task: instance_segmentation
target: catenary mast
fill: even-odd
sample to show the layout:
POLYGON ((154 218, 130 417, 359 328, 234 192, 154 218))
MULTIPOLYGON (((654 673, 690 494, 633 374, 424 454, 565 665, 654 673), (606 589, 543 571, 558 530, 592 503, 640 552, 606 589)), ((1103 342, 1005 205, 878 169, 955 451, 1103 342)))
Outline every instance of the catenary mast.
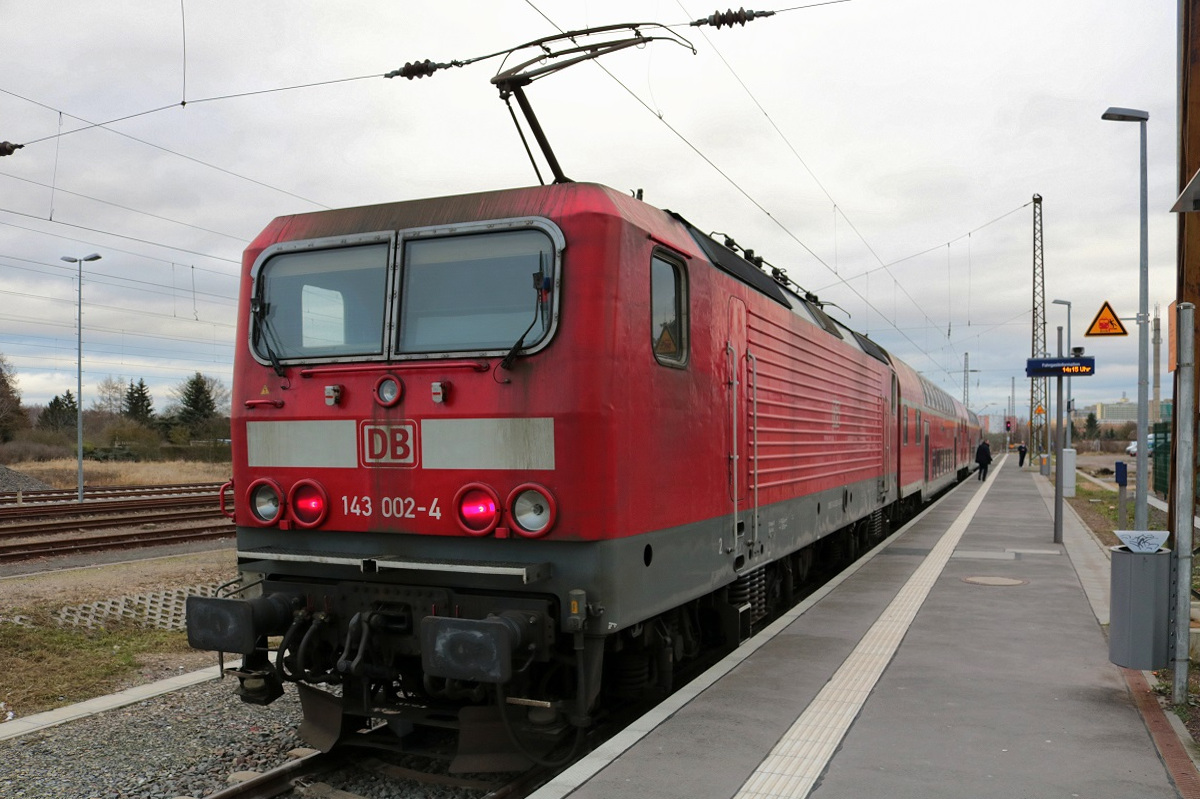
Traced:
MULTIPOLYGON (((1045 307, 1043 247, 1042 198, 1037 193, 1033 197, 1033 310, 1031 358, 1044 357, 1047 353, 1045 307)), ((1039 454, 1048 453, 1047 379, 1043 378, 1031 378, 1029 438, 1028 447, 1031 461, 1039 454)))

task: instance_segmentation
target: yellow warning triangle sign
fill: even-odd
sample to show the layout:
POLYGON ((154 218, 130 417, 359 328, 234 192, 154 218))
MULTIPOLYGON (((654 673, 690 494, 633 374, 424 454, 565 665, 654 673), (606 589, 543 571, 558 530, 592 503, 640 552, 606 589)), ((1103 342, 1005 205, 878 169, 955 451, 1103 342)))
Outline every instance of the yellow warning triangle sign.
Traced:
POLYGON ((1085 336, 1122 336, 1127 335, 1127 331, 1109 303, 1105 301, 1085 333, 1085 336))

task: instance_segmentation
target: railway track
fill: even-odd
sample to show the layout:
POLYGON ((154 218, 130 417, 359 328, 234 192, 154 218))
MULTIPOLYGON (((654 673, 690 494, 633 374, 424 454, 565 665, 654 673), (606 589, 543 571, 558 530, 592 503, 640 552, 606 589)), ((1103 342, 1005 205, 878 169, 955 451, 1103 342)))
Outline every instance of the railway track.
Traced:
POLYGON ((68 491, 36 492, 44 501, 27 504, 0 500, 0 562, 22 561, 65 554, 186 542, 232 536, 236 532, 233 523, 220 512, 217 494, 219 483, 196 483, 183 485, 122 487, 95 492, 82 504, 74 500, 75 495, 68 491))
POLYGON ((68 520, 42 520, 26 522, 16 522, 0 524, 0 541, 4 541, 35 536, 61 534, 66 530, 99 530, 136 525, 143 528, 149 525, 169 524, 186 521, 190 522, 203 520, 215 522, 224 518, 216 508, 203 508, 196 510, 170 510, 148 513, 142 513, 133 518, 127 514, 107 514, 96 516, 89 516, 68 520))
POLYGON ((56 519, 63 520, 111 512, 127 515, 139 512, 160 509, 177 509, 209 507, 218 512, 218 500, 215 490, 211 495, 157 496, 140 498, 87 501, 82 505, 76 502, 29 505, 0 505, 0 527, 10 519, 30 520, 36 518, 56 519))
POLYGON ((20 561, 59 555, 179 543, 234 536, 236 530, 231 520, 223 520, 219 522, 194 524, 187 526, 174 528, 111 533, 103 535, 0 544, 0 562, 20 561))
POLYGON ((316 779, 321 777, 337 783, 337 773, 344 770, 360 769, 396 783, 396 787, 390 795, 402 799, 428 796, 427 789, 435 786, 443 792, 456 789, 476 799, 519 799, 531 793, 551 776, 550 772, 540 767, 529 770, 509 779, 495 780, 466 779, 399 766, 374 757, 352 759, 345 750, 340 749, 330 753, 315 752, 210 795, 206 799, 271 799, 281 796, 315 799, 360 799, 360 795, 336 788, 316 779))
MULTIPOLYGON (((222 483, 217 482, 202 482, 181 484, 85 487, 84 496, 85 503, 95 500, 205 493, 215 495, 222 483)), ((36 491, 16 491, 0 492, 0 506, 15 504, 55 502, 78 502, 78 489, 47 489, 36 491)))

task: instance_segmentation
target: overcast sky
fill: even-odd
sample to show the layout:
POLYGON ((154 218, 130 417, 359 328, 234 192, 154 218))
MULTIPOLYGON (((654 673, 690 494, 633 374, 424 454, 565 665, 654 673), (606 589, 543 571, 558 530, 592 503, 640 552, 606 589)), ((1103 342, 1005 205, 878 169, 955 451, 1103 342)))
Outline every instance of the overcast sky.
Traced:
MULTIPOLYGON (((697 52, 662 41, 609 56, 602 65, 579 64, 527 90, 568 177, 644 192, 647 202, 682 213, 700 227, 731 235, 843 310, 829 309, 962 399, 965 352, 969 354, 970 407, 985 414, 1004 412, 1015 377, 1018 415, 1028 414, 1029 386, 1023 367, 1031 353, 1032 195, 1043 196, 1047 338, 1052 352, 1067 311, 1050 300, 1072 301, 1073 343, 1097 358, 1097 375, 1073 381, 1077 405, 1137 398, 1138 124, 1101 121, 1108 105, 1149 111, 1150 307, 1162 306, 1164 340, 1175 281, 1177 26, 1175 3, 1096 0, 1012 0, 1002 4, 951 0, 852 0, 785 12, 734 29, 673 27, 697 52), (1128 338, 1083 339, 1086 327, 1106 299, 1127 322, 1128 338)), ((25 403, 40 404, 76 385, 76 267, 60 257, 101 254, 83 273, 84 404, 91 407, 99 380, 146 380, 161 411, 171 389, 197 370, 231 385, 239 253, 272 218, 281 214, 536 184, 508 113, 489 80, 501 65, 496 58, 413 81, 379 77, 406 62, 466 60, 567 29, 634 21, 674 25, 712 13, 714 7, 685 2, 442 0, 438 3, 185 0, 181 3, 0 0, 0 139, 28 145, 0 162, 0 351, 15 367, 25 403), (359 77, 332 85, 205 102, 210 97, 359 77), (164 107, 161 111, 54 138, 59 133, 164 107)), ((1163 342, 1163 396, 1172 393, 1163 342)))

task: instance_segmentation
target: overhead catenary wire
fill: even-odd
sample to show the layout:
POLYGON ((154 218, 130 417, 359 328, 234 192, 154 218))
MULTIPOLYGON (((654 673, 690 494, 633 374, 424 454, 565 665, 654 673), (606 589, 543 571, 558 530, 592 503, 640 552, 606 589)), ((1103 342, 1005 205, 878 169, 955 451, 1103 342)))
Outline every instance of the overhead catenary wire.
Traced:
MULTIPOLYGON (((52 224, 104 235, 153 246, 234 264, 240 264, 240 259, 224 257, 163 243, 76 224, 53 220, 52 224)), ((0 207, 0 212, 9 213, 26 218, 44 221, 41 217, 7 208, 0 207)), ((45 232, 29 228, 23 228, 30 231, 51 235, 45 232)), ((0 224, 20 227, 1 220, 0 224)), ((139 255, 137 252, 128 254, 139 255)))
MULTIPOLYGON (((701 34, 735 80, 747 95, 833 206, 834 216, 834 244, 835 262, 832 268, 821 259, 817 259, 838 278, 836 282, 817 290, 818 294, 828 288, 841 285, 851 290, 861 299, 868 310, 874 310, 887 323, 887 317, 869 301, 869 289, 865 296, 852 288, 837 267, 837 239, 836 224, 839 213, 862 243, 881 266, 892 278, 896 287, 903 292, 910 302, 928 321, 932 322, 932 317, 891 272, 867 239, 848 216, 792 143, 790 139, 776 123, 770 114, 720 51, 702 30, 701 34)), ((932 354, 913 341, 908 339, 923 354, 936 364, 932 354)), ((689 13, 680 0, 676 2, 684 13, 689 13)), ((948 322, 946 338, 950 339, 950 327, 948 322)), ((796 10, 813 6, 800 6, 789 10, 796 10)), ((902 332, 893 322, 893 329, 902 332)), ((943 366, 948 377, 953 376, 943 366)))
MULTIPOLYGON (((57 113, 62 113, 70 117, 87 123, 88 127, 67 131, 64 135, 87 129, 101 128, 107 132, 186 160, 227 175, 311 204, 324 210, 330 207, 317 201, 197 158, 145 140, 127 133, 104 126, 112 123, 91 123, 87 120, 41 102, 0 87, 0 93, 7 95, 57 113)), ((124 118, 132 118, 179 106, 171 104, 154 110, 131 115, 124 118)), ((25 144, 15 144, 10 146, 13 150, 24 148, 25 144)), ((0 156, 11 153, 0 145, 0 156)), ((36 141, 44 141, 45 137, 36 141)))
MULTIPOLYGON (((245 241, 247 237, 232 234, 197 225, 173 218, 134 208, 129 206, 57 187, 57 192, 69 195, 133 213, 146 216, 204 232, 210 233, 241 242, 245 241)), ((33 185, 54 190, 52 185, 0 171, 0 176, 33 185)), ((50 218, 46 221, 55 221, 50 218)))
MULTIPOLYGON (((626 91, 658 118, 663 122, 663 124, 690 147, 719 174, 744 195, 747 199, 764 213, 778 226, 794 240, 805 250, 827 269, 830 269, 833 273, 839 277, 839 282, 831 285, 845 285, 854 293, 863 299, 868 308, 875 310, 878 314, 878 310, 869 300, 869 289, 866 296, 861 295, 853 288, 841 280, 842 276, 839 268, 835 242, 835 254, 834 263, 832 267, 822 259, 779 220, 773 216, 771 212, 758 202, 747 192, 738 185, 734 179, 714 163, 703 153, 689 141, 672 125, 667 122, 662 116, 661 112, 656 112, 640 99, 627 87, 621 84, 626 91)), ((184 17, 184 2, 181 0, 181 30, 183 34, 183 45, 184 49, 183 56, 183 93, 181 101, 178 105, 181 107, 187 104, 192 104, 248 96, 278 91, 284 91, 307 88, 354 80, 364 80, 369 78, 380 77, 379 75, 365 75, 352 78, 341 79, 334 81, 325 81, 316 83, 300 84, 295 86, 281 87, 273 89, 266 89, 253 92, 246 92, 235 94, 230 94, 204 98, 197 100, 187 100, 186 95, 186 71, 187 67, 186 48, 186 21, 184 17)), ((879 268, 885 268, 887 267, 874 251, 864 237, 859 233, 852 220, 849 218, 835 202, 834 207, 834 224, 836 230, 837 222, 837 217, 840 213, 859 238, 873 254, 882 266, 879 268)), ((848 0, 832 0, 832 2, 803 5, 777 11, 771 13, 780 13, 809 8, 816 6, 829 5, 842 2, 846 2, 848 0)), ((914 306, 923 313, 925 313, 920 306, 903 285, 896 281, 896 287, 907 295, 914 306)), ((487 56, 482 56, 468 61, 456 62, 451 63, 455 66, 473 62, 472 61, 496 56, 511 51, 505 50, 503 51, 498 51, 487 56)), ((131 237, 122 237, 128 240, 140 243, 146 243, 154 245, 166 247, 170 245, 164 245, 157 242, 153 242, 129 236, 131 237)), ((201 255, 205 257, 217 257, 221 260, 236 263, 233 259, 223 258, 216 256, 210 256, 203 253, 197 253, 193 250, 178 250, 191 254, 201 255)), ((154 113, 158 111, 162 111, 177 106, 165 106, 142 113, 154 113)), ((72 226, 84 230, 88 230, 92 232, 105 233, 107 231, 100 231, 80 226, 72 226)), ((65 135, 87 129, 88 128, 78 128, 71 131, 67 131, 62 135, 65 135)), ((108 123, 94 123, 92 127, 110 124, 120 120, 115 120, 108 123)), ((824 186, 820 184, 815 175, 811 175, 824 192, 825 190, 824 186)), ((774 122, 764 110, 764 114, 773 126, 774 122)), ((924 354, 932 359, 932 355, 922 349, 923 354, 924 354)), ((531 7, 537 10, 533 3, 528 3, 531 7)), ((849 279, 855 279, 863 275, 860 274, 849 279)), ((881 317, 886 321, 887 317, 881 313, 881 317)), ((126 116, 119 119, 128 119, 133 117, 126 116)), ((36 219, 40 219, 40 217, 26 215, 36 219)), ((310 202, 314 202, 305 198, 299 198, 310 202)), ((543 14, 541 15, 549 21, 549 18, 543 14)), ((947 338, 951 334, 947 329, 947 338)), ((725 20, 727 24, 733 24, 727 20, 725 20)), ((929 319, 929 315, 925 314, 926 318, 929 319)), ((799 153, 795 154, 799 159, 799 153)), ((866 279, 869 281, 869 273, 866 279)), ((802 164, 804 159, 800 159, 802 164)), ((168 153, 173 151, 166 150, 168 153)), ((694 23, 685 23, 690 25, 694 23)), ((113 133, 118 131, 109 131, 113 133)), ((229 234, 220 234, 224 236, 229 234)), ((899 327, 895 328, 899 331, 899 327)), ((537 11, 540 15, 540 10, 537 11)), ((720 28, 720 25, 715 26, 720 28)), ((913 343, 909 338, 910 343, 913 343)), ((811 170, 808 171, 812 174, 811 170)))
MULTIPOLYGON (((26 271, 45 276, 76 281, 75 273, 59 275, 46 272, 47 268, 66 270, 70 268, 4 254, 0 254, 0 267, 12 270, 26 271), (6 263, 6 259, 23 261, 40 266, 40 269, 6 263)), ((138 286, 141 292, 156 294, 174 294, 174 291, 167 291, 164 284, 115 275, 106 275, 94 270, 89 272, 89 281, 102 285, 112 285, 121 287, 138 286)), ((201 291, 197 291, 193 293, 218 304, 236 305, 237 296, 201 291)))
MULTIPOLYGON (((833 268, 760 202, 677 129, 666 120, 665 116, 657 112, 602 64, 597 62, 596 66, 602 70, 637 102, 657 119, 682 142, 724 179, 738 192, 778 227, 784 234, 790 238, 826 269, 836 275, 837 271, 833 268)), ((924 355, 949 377, 954 378, 948 368, 939 364, 930 352, 908 336, 900 328, 895 328, 915 349, 924 355)), ((885 316, 860 292, 846 282, 845 287, 886 320, 885 316)), ((564 34, 563 29, 542 11, 530 0, 524 1, 559 31, 564 34)), ((914 304, 920 307, 906 290, 901 288, 914 304)))

